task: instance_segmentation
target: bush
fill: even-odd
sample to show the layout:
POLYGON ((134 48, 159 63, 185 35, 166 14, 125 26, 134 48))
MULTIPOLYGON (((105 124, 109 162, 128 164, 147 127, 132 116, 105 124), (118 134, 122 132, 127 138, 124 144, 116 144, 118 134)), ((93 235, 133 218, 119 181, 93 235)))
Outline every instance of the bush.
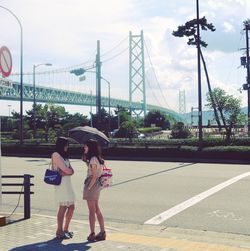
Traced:
POLYGON ((131 138, 135 137, 139 134, 133 121, 126 121, 122 123, 121 126, 115 135, 116 138, 131 138))
POLYGON ((14 132, 1 132, 1 137, 2 141, 4 139, 12 139, 14 132))
POLYGON ((161 127, 148 127, 144 128, 138 128, 138 131, 141 133, 148 133, 157 132, 161 131, 161 127))
POLYGON ((185 129, 181 130, 172 130, 171 135, 172 137, 176 139, 181 138, 188 138, 190 135, 190 131, 188 129, 185 129))
MULTIPOLYGON (((34 136, 33 135, 31 130, 24 130, 23 133, 23 138, 26 139, 30 139, 34 136)), ((19 130, 15 130, 12 137, 14 139, 20 139, 20 135, 19 130)))
POLYGON ((172 139, 173 138, 177 139, 182 138, 187 138, 191 136, 191 132, 188 130, 190 129, 184 128, 184 123, 182 122, 177 122, 173 127, 172 131, 171 132, 172 139))
POLYGON ((45 130, 43 129, 37 129, 36 134, 36 139, 39 139, 41 142, 45 141, 45 130))
POLYGON ((203 149, 204 152, 219 152, 223 153, 230 152, 236 152, 249 153, 250 155, 250 147, 246 146, 218 146, 214 147, 208 147, 203 149))

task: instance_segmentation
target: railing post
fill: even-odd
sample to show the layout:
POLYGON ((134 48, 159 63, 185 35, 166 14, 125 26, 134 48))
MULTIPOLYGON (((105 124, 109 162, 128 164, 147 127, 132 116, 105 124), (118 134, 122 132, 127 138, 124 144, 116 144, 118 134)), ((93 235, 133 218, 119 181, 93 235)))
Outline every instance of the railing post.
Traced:
POLYGON ((29 219, 30 217, 30 175, 26 174, 24 174, 24 219, 29 219))

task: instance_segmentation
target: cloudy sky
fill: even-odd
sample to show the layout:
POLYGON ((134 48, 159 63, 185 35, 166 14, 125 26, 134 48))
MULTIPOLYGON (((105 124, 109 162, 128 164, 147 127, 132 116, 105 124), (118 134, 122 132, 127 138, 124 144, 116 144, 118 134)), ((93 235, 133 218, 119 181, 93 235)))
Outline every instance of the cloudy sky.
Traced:
MULTIPOLYGON (((179 90, 185 90, 186 96, 186 109, 189 113, 192 106, 197 107, 197 80, 196 49, 187 45, 187 39, 173 37, 172 32, 180 25, 196 17, 196 0, 90 0, 0 0, 0 5, 9 8, 17 15, 23 25, 24 57, 24 72, 32 72, 32 65, 49 62, 54 65, 50 67, 41 66, 37 71, 53 70, 70 67, 84 63, 84 66, 94 65, 96 49, 96 41, 100 39, 101 47, 102 75, 111 82, 111 96, 116 98, 125 99, 129 98, 128 62, 129 30, 136 36, 143 29, 145 44, 145 62, 147 103, 163 106, 178 111, 179 107, 179 90)), ((245 35, 243 31, 243 21, 250 17, 250 0, 201 0, 200 5, 200 17, 204 16, 217 27, 215 32, 201 32, 201 36, 209 45, 204 51, 212 87, 221 87, 231 94, 242 98, 242 106, 246 106, 247 92, 240 93, 239 89, 245 81, 246 70, 240 66, 240 61, 243 51, 238 49, 245 47, 245 35)), ((5 45, 11 50, 13 59, 13 72, 19 72, 20 42, 20 30, 16 21, 8 12, 0 8, 0 21, 1 25, 0 46, 5 45)), ((70 79, 63 72, 52 77, 53 74, 42 75, 37 77, 38 84, 48 84, 55 87, 60 81, 60 88, 82 88, 79 90, 87 93, 91 91, 95 92, 95 75, 88 73, 84 82, 74 82, 79 87, 72 87, 70 79)), ((19 104, 15 102, 0 101, 1 105, 1 114, 8 115, 9 106, 19 112, 19 104)), ((207 88, 204 76, 203 75, 202 88, 204 106, 207 88)), ((79 107, 70 107, 66 109, 71 112, 79 111, 79 107)), ((107 87, 103 82, 102 92, 107 97, 107 87)), ((25 82, 32 82, 31 76, 26 76, 25 82)), ((31 104, 25 104, 24 108, 29 109, 31 104)))

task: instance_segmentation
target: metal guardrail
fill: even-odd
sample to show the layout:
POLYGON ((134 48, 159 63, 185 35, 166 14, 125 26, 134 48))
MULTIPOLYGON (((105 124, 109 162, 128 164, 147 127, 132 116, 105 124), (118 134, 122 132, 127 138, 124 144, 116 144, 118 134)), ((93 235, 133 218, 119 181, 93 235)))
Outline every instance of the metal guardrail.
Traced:
POLYGON ((31 185, 32 186, 34 186, 34 184, 32 183, 30 183, 30 179, 34 177, 33 175, 25 174, 23 175, 2 175, 2 178, 20 178, 18 179, 22 178, 23 179, 23 183, 3 183, 2 181, 2 187, 23 187, 23 190, 21 191, 2 191, 2 194, 24 194, 24 219, 29 219, 30 217, 30 195, 35 193, 30 190, 31 185))

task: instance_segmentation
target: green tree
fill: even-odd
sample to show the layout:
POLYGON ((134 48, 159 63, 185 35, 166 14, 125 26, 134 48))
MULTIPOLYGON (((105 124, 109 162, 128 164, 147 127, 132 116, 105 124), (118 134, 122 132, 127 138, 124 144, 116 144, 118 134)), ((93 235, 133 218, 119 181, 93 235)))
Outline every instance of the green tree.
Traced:
POLYGON ((102 131, 103 131, 107 134, 109 130, 109 115, 107 111, 103 108, 102 108, 100 112, 100 121, 98 121, 98 117, 97 114, 92 114, 92 121, 93 127, 97 128, 102 131))
MULTIPOLYGON (((13 139, 20 139, 20 113, 13 111, 12 114, 12 119, 11 117, 12 123, 12 127, 14 132, 13 137, 13 139)), ((30 134, 29 129, 28 119, 25 115, 23 118, 23 135, 24 139, 31 138, 32 138, 32 134, 30 134)))
POLYGON ((226 142, 228 143, 230 140, 232 133, 232 128, 236 126, 237 125, 242 123, 242 119, 244 116, 242 112, 241 111, 241 101, 239 98, 235 98, 231 95, 225 94, 227 93, 223 90, 219 88, 215 88, 212 92, 212 93, 207 94, 207 102, 209 102, 205 105, 210 108, 214 107, 213 106, 211 98, 211 94, 215 101, 216 100, 217 100, 216 105, 216 109, 220 110, 223 115, 220 119, 223 120, 223 124, 225 124, 226 136, 226 142))
POLYGON ((144 122, 146 127, 150 127, 152 125, 150 124, 155 124, 156 127, 160 127, 163 128, 165 123, 166 116, 165 113, 164 113, 159 110, 151 110, 153 111, 149 111, 146 116, 144 122))
MULTIPOLYGON (((193 20, 187 22, 183 25, 179 26, 177 30, 172 33, 174 36, 179 37, 185 37, 183 36, 189 37, 187 44, 189 45, 193 45, 198 46, 202 61, 207 81, 210 98, 211 100, 212 108, 214 112, 215 118, 218 125, 219 129, 221 129, 221 124, 220 122, 218 113, 216 109, 216 104, 217 100, 214 100, 214 99, 211 94, 212 90, 209 77, 207 68, 205 60, 202 52, 201 47, 205 47, 206 48, 208 44, 200 38, 198 38, 197 33, 197 19, 193 19, 193 20), (198 41, 200 45, 199 47, 198 45, 198 41)), ((205 19, 205 16, 199 19, 199 26, 200 24, 202 30, 209 30, 213 32, 216 30, 213 24, 212 23, 208 23, 206 17, 205 19)), ((223 116, 223 115, 220 110, 221 116, 223 116)))
POLYGON ((13 111, 12 110, 12 115, 13 125, 14 129, 18 130, 20 125, 20 113, 13 111))
POLYGON ((85 116, 79 113, 74 113, 76 114, 67 114, 65 118, 61 121, 64 132, 68 132, 68 130, 78 126, 85 126, 89 124, 89 119, 85 116))
POLYGON ((14 122, 12 117, 2 116, 1 119, 1 131, 4 132, 12 132, 14 129, 14 122))
POLYGON ((27 114, 26 116, 27 122, 29 126, 30 129, 33 129, 33 136, 35 139, 36 135, 36 131, 41 127, 42 123, 42 116, 41 118, 42 110, 42 105, 40 104, 33 104, 32 108, 31 110, 27 110, 26 113, 27 114))
POLYGON ((172 132, 171 130, 171 134, 172 138, 176 138, 174 139, 181 138, 186 138, 190 137, 191 133, 190 132, 187 128, 186 129, 183 122, 177 122, 173 127, 172 132))
POLYGON ((130 113, 127 108, 125 108, 121 106, 117 106, 117 107, 114 111, 114 116, 111 116, 111 131, 120 127, 123 122, 132 120, 131 114, 130 113))
POLYGON ((130 140, 138 135, 138 132, 136 128, 136 124, 135 121, 131 120, 127 120, 129 121, 124 121, 120 126, 119 130, 116 134, 115 137, 120 138, 129 138, 130 140))
POLYGON ((47 143, 48 141, 49 129, 51 128, 55 129, 55 126, 59 124, 63 120, 67 117, 68 113, 66 112, 64 107, 55 105, 53 104, 45 104, 40 111, 39 117, 41 115, 43 127, 45 131, 45 138, 47 143))
POLYGON ((173 127, 171 126, 177 123, 177 122, 175 118, 168 114, 166 115, 165 116, 165 128, 163 129, 170 129, 173 127))
POLYGON ((114 111, 115 113, 119 118, 119 120, 120 124, 121 124, 126 121, 130 121, 132 119, 131 114, 128 110, 128 109, 121 106, 118 106, 116 110, 114 111))
POLYGON ((248 19, 243 22, 244 26, 250 26, 250 19, 248 19))
POLYGON ((46 140, 47 141, 48 141, 48 137, 49 129, 51 128, 58 131, 58 129, 61 125, 58 124, 62 124, 62 121, 65 121, 68 115, 68 114, 63 106, 56 105, 51 103, 49 104, 45 104, 44 106, 41 104, 35 104, 31 110, 26 111, 27 114, 26 119, 29 126, 29 127, 33 129, 34 138, 36 134, 36 129, 40 129, 41 128, 45 130, 46 140))

